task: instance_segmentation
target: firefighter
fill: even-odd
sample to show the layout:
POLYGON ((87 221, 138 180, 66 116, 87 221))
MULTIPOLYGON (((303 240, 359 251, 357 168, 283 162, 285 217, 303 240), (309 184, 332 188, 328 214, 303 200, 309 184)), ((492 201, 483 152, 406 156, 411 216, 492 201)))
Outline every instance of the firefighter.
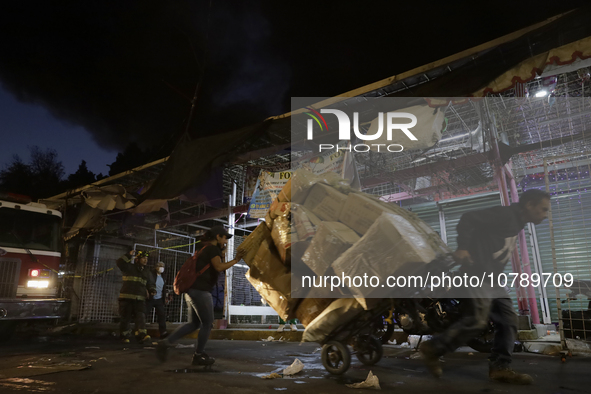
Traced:
POLYGON ((156 293, 156 287, 153 278, 146 265, 149 254, 142 251, 136 252, 132 250, 117 260, 117 265, 122 272, 123 285, 119 294, 120 334, 123 343, 129 343, 131 335, 130 323, 134 315, 138 341, 142 343, 151 339, 147 333, 145 319, 145 301, 148 296, 156 293), (135 260, 131 261, 135 254, 135 260))

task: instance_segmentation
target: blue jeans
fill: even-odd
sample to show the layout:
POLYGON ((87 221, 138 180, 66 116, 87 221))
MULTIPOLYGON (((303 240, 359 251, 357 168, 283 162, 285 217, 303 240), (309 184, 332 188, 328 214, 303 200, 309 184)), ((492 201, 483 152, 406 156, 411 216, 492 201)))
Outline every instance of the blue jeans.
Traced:
POLYGON ((196 353, 202 353, 211 333, 214 316, 213 300, 210 292, 193 289, 190 289, 184 296, 187 304, 188 312, 188 322, 177 329, 166 339, 171 344, 199 329, 196 353))

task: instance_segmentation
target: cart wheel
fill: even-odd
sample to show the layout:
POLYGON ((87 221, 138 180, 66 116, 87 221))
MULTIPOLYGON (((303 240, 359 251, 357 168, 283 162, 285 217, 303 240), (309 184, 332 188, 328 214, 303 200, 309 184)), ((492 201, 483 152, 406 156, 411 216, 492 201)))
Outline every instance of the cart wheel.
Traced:
POLYGON ((347 346, 340 342, 336 341, 330 341, 323 346, 321 356, 323 365, 328 372, 335 375, 340 375, 344 373, 349 369, 351 362, 351 356, 347 346))
POLYGON ((364 336, 359 338, 357 344, 358 350, 356 355, 359 361, 365 365, 369 366, 374 365, 379 362, 382 357, 383 353, 383 349, 381 341, 377 338, 373 336, 364 336))

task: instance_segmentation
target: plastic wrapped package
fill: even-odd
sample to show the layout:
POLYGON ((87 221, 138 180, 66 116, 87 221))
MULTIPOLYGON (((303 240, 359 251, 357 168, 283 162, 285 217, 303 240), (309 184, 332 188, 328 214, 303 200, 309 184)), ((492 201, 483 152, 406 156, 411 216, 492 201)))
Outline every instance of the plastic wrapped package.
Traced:
POLYGON ((433 230, 430 226, 418 217, 415 213, 408 210, 400 207, 394 204, 390 204, 382 201, 379 201, 381 205, 388 209, 388 211, 400 215, 406 219, 414 225, 417 230, 421 231, 427 236, 429 241, 433 248, 438 249, 440 253, 446 254, 451 252, 448 247, 443 241, 438 233, 433 230))
POLYGON ((273 227, 271 233, 272 238, 281 258, 284 263, 289 264, 291 260, 291 244, 298 241, 297 233, 292 228, 290 219, 286 217, 282 216, 273 220, 273 227))
POLYGON ((268 211, 265 217, 265 224, 266 224, 268 229, 270 230, 272 229, 273 221, 273 220, 270 215, 270 211, 268 211))
MULTIPOLYGON (((269 237, 262 240, 257 252, 250 267, 257 269, 259 274, 258 278, 267 283, 273 284, 276 276, 280 276, 287 272, 289 275, 289 270, 285 267, 270 235, 269 237)), ((290 292, 291 286, 284 290, 286 294, 290 292)))
POLYGON ((354 231, 342 223, 338 222, 322 222, 317 231, 310 245, 302 257, 302 261, 318 276, 323 276, 334 261, 344 252, 361 239, 354 231))
POLYGON ((270 228, 268 228, 266 223, 260 223, 250 235, 239 245, 237 249, 245 251, 246 253, 243 259, 249 267, 253 264, 256 254, 257 254, 263 240, 271 238, 271 232, 270 228))
POLYGON ((295 313, 295 309, 300 299, 291 299, 289 292, 291 282, 290 281, 290 273, 286 271, 274 278, 273 283, 267 283, 267 278, 263 278, 263 277, 256 267, 252 267, 245 275, 247 279, 261 296, 278 314, 283 320, 288 320, 289 316, 295 313))
POLYGON ((296 312, 296 316, 303 326, 306 327, 335 300, 334 299, 314 298, 307 298, 302 300, 297 308, 296 312))
POLYGON ((292 196, 292 186, 291 177, 290 179, 284 186, 277 197, 278 202, 291 202, 292 196))
POLYGON ((287 217, 290 215, 291 209, 291 203, 287 202, 280 202, 276 199, 271 205, 268 213, 272 219, 274 219, 278 217, 287 217))
POLYGON ((304 169, 299 169, 292 173, 292 176, 290 180, 291 192, 291 202, 299 204, 303 204, 305 201, 311 188, 316 184, 321 183, 331 186, 342 193, 347 194, 352 191, 348 181, 331 171, 318 175, 304 169))
POLYGON ((317 183, 311 188, 305 201, 304 206, 315 214, 319 218, 324 221, 338 221, 342 210, 347 200, 347 195, 340 192, 334 188, 323 183, 317 183))
POLYGON ((425 239, 429 242, 432 248, 438 249, 438 253, 449 253, 449 250, 435 231, 420 219, 413 213, 405 209, 392 204, 388 204, 364 193, 350 193, 340 215, 339 220, 363 236, 382 213, 386 212, 396 214, 403 218, 408 222, 412 224, 416 231, 423 234, 425 239))
POLYGON ((263 240, 255 257, 252 265, 247 274, 247 278, 252 285, 267 302, 272 307, 285 319, 295 315, 295 309, 301 300, 291 298, 291 272, 284 266, 271 238, 263 240))
POLYGON ((292 173, 292 176, 289 182, 291 189, 291 202, 299 204, 303 204, 307 197, 310 190, 314 184, 318 183, 319 179, 316 175, 309 171, 300 169, 292 173))
MULTIPOLYGON (((377 276, 382 284, 386 282, 389 275, 398 275, 397 270, 409 262, 428 263, 435 259, 439 251, 430 244, 426 236, 402 216, 387 212, 383 212, 358 242, 340 256, 332 265, 334 271, 337 276, 343 275, 351 277, 368 275, 367 277, 377 276)), ((356 287, 354 285, 348 288, 354 296, 360 298, 372 298, 371 294, 379 288, 365 287, 356 287)))
POLYGON ((295 226, 298 237, 300 241, 305 241, 311 238, 315 235, 317 228, 322 222, 317 216, 303 206, 298 204, 292 204, 291 209, 292 217, 292 226, 295 226))
POLYGON ((334 301, 306 327, 302 339, 303 342, 318 342, 322 343, 328 335, 329 335, 341 325, 346 323, 352 320, 359 314, 363 312, 363 307, 354 299, 349 298, 339 299, 334 301))

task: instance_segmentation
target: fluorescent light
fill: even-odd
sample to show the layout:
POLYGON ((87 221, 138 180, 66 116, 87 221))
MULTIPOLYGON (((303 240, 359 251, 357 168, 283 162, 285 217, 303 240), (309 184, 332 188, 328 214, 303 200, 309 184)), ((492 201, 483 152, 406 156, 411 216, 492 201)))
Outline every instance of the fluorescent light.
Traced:
POLYGON ((535 94, 535 97, 543 97, 547 95, 547 91, 543 90, 539 91, 535 94))
POLYGON ((32 288, 48 288, 49 286, 49 281, 42 281, 32 280, 27 282, 27 287, 32 288))

